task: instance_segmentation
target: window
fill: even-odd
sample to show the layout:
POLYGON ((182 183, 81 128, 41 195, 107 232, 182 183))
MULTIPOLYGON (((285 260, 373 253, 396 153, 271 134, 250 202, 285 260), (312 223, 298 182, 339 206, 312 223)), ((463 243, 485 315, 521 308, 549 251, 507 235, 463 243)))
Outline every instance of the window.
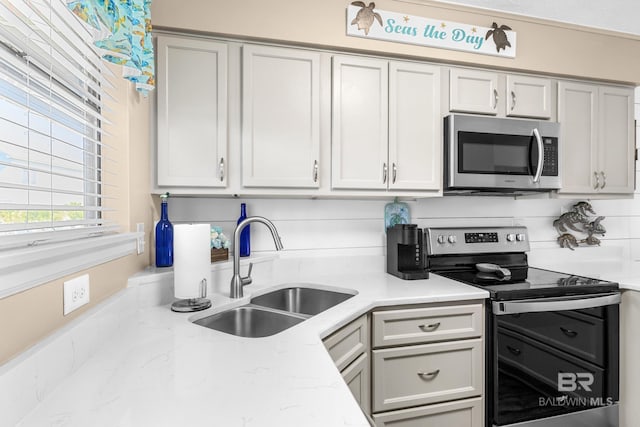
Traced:
POLYGON ((113 76, 93 45, 93 38, 83 23, 67 8, 64 0, 0 0, 0 298, 55 279, 136 252, 136 238, 141 238, 143 233, 116 233, 118 225, 105 219, 105 194, 118 194, 117 189, 107 188, 117 175, 119 165, 105 154, 116 152, 120 147, 107 147, 103 125, 111 123, 103 116, 107 100, 112 107, 115 103, 107 91, 115 87, 110 81, 113 76))
POLYGON ((108 158, 103 157, 102 128, 103 99, 108 95, 105 91, 110 85, 106 79, 107 69, 93 46, 91 34, 66 7, 61 0, 33 0, 29 1, 0 1, 0 250, 8 247, 25 246, 78 238, 113 231, 115 226, 104 222, 102 197, 103 178, 108 172, 108 158))

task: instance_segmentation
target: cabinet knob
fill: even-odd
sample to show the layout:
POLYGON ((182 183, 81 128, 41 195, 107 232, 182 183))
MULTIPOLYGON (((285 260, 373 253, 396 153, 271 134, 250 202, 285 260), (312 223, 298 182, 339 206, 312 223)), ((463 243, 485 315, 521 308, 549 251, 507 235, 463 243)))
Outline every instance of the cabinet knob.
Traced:
POLYGON ((384 164, 383 162, 383 183, 386 183, 387 181, 388 169, 386 161, 384 164))
POLYGON ((393 163, 392 166, 392 183, 395 184, 396 182, 397 172, 397 168, 395 163, 393 163))
POLYGON ((497 107, 499 96, 497 89, 495 89, 493 90, 494 96, 494 102, 493 109, 496 109, 497 107))
POLYGON ((600 181, 598 172, 594 172, 595 179, 594 190, 597 190, 600 186, 600 181))
POLYGON ((515 91, 511 91, 511 96, 512 100, 511 109, 513 111, 515 107, 516 103, 516 96, 515 91))
POLYGON ((601 171, 600 173, 602 177, 602 184, 600 188, 603 189, 605 188, 606 184, 606 175, 604 171, 601 171))

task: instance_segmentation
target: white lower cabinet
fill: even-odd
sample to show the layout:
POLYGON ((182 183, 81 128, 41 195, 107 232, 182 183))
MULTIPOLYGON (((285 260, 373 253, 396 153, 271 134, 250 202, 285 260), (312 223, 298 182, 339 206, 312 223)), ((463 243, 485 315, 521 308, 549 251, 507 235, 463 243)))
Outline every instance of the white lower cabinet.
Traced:
POLYGON ((373 415, 373 419, 377 427, 483 427, 483 400, 480 396, 475 398, 456 401, 388 412, 373 415))
POLYGON ((483 373, 482 339, 474 339, 377 350, 373 350, 373 411, 377 412, 482 395, 483 373))
POLYGON ((357 359, 341 372, 343 378, 347 384, 351 392, 362 409, 365 414, 371 414, 371 398, 370 387, 371 389, 369 357, 367 353, 363 353, 357 359))
POLYGON ((475 301, 467 304, 445 305, 439 304, 373 312, 372 319, 373 348, 372 353, 372 417, 376 426, 430 426, 483 427, 484 410, 483 405, 484 373, 483 303, 475 301))
POLYGON ((370 418, 371 410, 371 394, 369 352, 369 337, 368 316, 364 315, 335 332, 323 341, 326 348, 359 405, 366 416, 370 418))

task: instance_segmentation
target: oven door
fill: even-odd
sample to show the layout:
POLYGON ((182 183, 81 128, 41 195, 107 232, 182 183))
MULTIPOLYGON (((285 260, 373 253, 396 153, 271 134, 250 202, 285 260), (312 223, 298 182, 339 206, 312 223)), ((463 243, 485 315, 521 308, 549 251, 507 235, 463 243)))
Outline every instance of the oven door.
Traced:
POLYGON ((488 339, 489 364, 487 376, 487 426, 552 427, 618 427, 619 375, 619 313, 620 293, 616 293, 513 301, 496 301, 492 303, 488 317, 489 334, 488 339))

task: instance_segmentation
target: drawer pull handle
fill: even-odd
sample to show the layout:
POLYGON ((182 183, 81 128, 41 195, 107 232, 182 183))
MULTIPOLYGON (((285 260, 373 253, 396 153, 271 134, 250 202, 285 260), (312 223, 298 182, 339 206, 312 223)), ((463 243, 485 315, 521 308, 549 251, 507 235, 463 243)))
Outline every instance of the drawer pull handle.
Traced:
POLYGON ((517 348, 515 348, 511 346, 507 345, 507 349, 513 354, 517 356, 521 354, 521 350, 517 348))
POLYGON ((578 334, 579 333, 573 330, 562 327, 560 327, 560 330, 567 336, 571 338, 576 337, 578 334))
POLYGON ((417 375, 422 378, 425 379, 429 380, 433 379, 439 374, 440 370, 438 368, 437 370, 430 372, 427 373, 423 372, 418 372, 417 375))
POLYGON ((431 332, 435 330, 439 327, 441 323, 439 322, 436 323, 427 325, 419 325, 419 328, 424 331, 427 332, 431 332))

